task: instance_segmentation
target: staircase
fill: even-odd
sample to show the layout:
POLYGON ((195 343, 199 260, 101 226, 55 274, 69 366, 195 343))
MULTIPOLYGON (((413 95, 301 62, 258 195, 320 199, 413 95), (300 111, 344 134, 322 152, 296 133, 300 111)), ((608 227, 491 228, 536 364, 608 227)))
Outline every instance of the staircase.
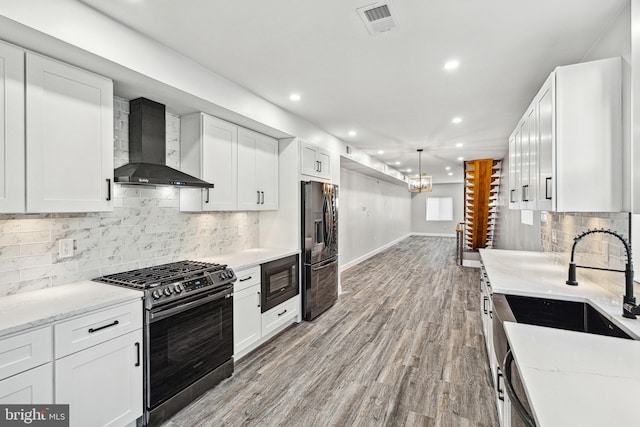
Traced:
POLYGON ((464 161, 465 185, 464 189, 465 195, 464 201, 465 223, 465 250, 472 251, 482 248, 491 248, 493 244, 493 237, 497 212, 497 200, 499 188, 502 160, 486 159, 464 161))

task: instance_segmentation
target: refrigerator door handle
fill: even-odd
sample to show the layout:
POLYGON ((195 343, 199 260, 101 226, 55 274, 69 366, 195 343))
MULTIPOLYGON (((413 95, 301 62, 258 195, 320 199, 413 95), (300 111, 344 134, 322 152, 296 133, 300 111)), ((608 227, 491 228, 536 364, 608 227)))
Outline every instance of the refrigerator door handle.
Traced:
POLYGON ((312 271, 316 271, 321 270, 325 268, 333 266, 333 264, 337 263, 338 261, 337 257, 334 259, 330 259, 319 263, 315 265, 312 265, 312 271))

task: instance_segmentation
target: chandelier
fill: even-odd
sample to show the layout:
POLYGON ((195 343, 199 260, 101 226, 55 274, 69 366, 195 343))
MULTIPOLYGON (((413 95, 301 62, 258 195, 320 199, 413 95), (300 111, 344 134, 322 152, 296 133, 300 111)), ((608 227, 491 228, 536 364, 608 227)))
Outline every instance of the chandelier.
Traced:
POLYGON ((408 178, 408 191, 411 192, 421 193, 424 192, 432 192, 432 176, 427 175, 422 173, 421 168, 421 157, 423 149, 416 149, 419 154, 419 168, 418 175, 410 176, 408 178))

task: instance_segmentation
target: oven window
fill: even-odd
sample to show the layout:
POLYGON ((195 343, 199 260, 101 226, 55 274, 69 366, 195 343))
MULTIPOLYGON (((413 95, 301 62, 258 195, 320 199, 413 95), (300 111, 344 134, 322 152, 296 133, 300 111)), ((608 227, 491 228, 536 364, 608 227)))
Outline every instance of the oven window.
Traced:
POLYGON ((152 321, 149 326, 149 406, 153 408, 231 358, 233 351, 233 298, 222 298, 222 299, 200 305, 158 321, 152 321))
POLYGON ((268 279, 269 287, 269 294, 276 294, 282 290, 290 287, 293 283, 294 279, 292 273, 293 268, 291 267, 273 274, 270 274, 268 279))

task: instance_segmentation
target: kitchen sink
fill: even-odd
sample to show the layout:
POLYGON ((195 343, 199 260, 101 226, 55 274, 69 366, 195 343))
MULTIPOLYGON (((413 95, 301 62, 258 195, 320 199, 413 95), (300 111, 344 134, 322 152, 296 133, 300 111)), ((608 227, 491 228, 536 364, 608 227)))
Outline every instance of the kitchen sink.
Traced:
POLYGON ((621 338, 634 339, 622 330, 590 305, 586 303, 512 295, 503 295, 516 322, 521 323, 555 328, 621 338))

